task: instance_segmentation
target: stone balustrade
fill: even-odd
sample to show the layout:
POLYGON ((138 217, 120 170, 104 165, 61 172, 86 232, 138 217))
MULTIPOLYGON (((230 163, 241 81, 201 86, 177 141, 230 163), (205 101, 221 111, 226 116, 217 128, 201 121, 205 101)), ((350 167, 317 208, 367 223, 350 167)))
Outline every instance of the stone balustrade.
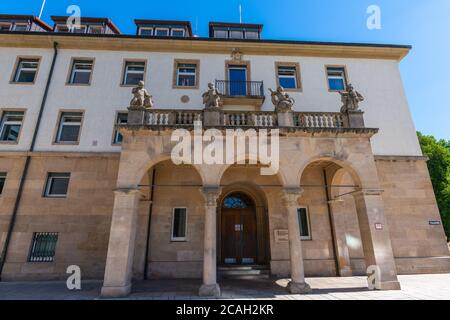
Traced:
POLYGON ((204 121, 203 126, 216 127, 263 127, 274 128, 278 127, 304 129, 359 129, 364 128, 363 112, 359 111, 350 113, 330 112, 291 112, 277 113, 273 111, 240 111, 218 110, 184 110, 162 109, 152 109, 148 110, 130 110, 128 122, 127 126, 147 126, 176 127, 180 126, 189 127, 193 127, 195 121, 204 121), (208 117, 208 113, 214 113, 215 117, 208 117), (217 119, 212 123, 208 123, 210 119, 217 119))

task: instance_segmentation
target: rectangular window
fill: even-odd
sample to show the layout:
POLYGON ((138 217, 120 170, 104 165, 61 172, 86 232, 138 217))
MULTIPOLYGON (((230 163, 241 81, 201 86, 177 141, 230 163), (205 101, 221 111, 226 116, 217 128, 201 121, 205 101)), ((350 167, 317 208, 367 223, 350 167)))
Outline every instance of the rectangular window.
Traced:
POLYGON ((279 85, 286 89, 298 89, 299 85, 298 81, 299 77, 298 68, 295 66, 285 66, 281 65, 277 67, 277 71, 278 81, 279 85))
POLYGON ((24 31, 28 31, 28 25, 26 24, 15 24, 14 29, 14 31, 18 31, 19 32, 24 31))
POLYGON ((153 28, 145 28, 143 27, 139 29, 139 35, 146 36, 153 36, 153 28))
POLYGON ((48 173, 44 194, 45 197, 66 197, 67 195, 68 188, 70 179, 70 173, 48 173))
POLYGON ((125 63, 124 75, 123 80, 123 85, 137 85, 140 81, 144 79, 145 67, 145 62, 135 62, 129 61, 125 63))
POLYGON ((184 241, 186 240, 187 228, 187 209, 185 208, 174 208, 173 210, 172 223, 172 233, 171 240, 174 241, 184 241))
POLYGON ((228 31, 226 30, 215 30, 214 33, 214 37, 217 38, 228 38, 228 31))
POLYGON ((2 194, 4 187, 6 179, 6 173, 0 172, 0 195, 2 194))
POLYGON ((172 29, 171 31, 171 35, 174 37, 184 37, 185 33, 184 29, 172 29))
POLYGON ((259 39, 259 32, 257 31, 246 31, 245 34, 245 38, 248 39, 259 39))
POLYGON ((71 72, 69 80, 69 84, 90 84, 91 77, 93 66, 93 60, 73 60, 71 72))
POLYGON ((80 26, 79 28, 75 27, 72 30, 73 33, 85 33, 87 28, 86 26, 80 26))
POLYGON ((56 139, 55 143, 74 143, 78 142, 80 133, 82 118, 83 116, 82 112, 62 112, 61 115, 56 139))
POLYGON ((0 129, 0 141, 17 142, 19 137, 20 132, 24 116, 24 111, 4 111, 1 118, 0 129))
POLYGON ((327 67, 327 75, 329 87, 330 92, 331 91, 341 91, 345 90, 347 83, 346 75, 344 67, 327 67))
POLYGON ((18 62, 13 81, 16 83, 33 83, 35 80, 38 68, 39 63, 39 59, 30 59, 20 58, 18 62))
POLYGON ((7 24, 3 23, 1 24, 0 25, 0 31, 10 31, 11 25, 12 24, 7 24))
MULTIPOLYGON (((128 114, 129 113, 123 112, 119 112, 117 115, 116 121, 115 124, 118 125, 123 124, 127 124, 128 114)), ((114 127, 114 131, 113 144, 118 145, 120 145, 122 142, 123 138, 119 131, 115 128, 114 127)))
POLYGON ((169 36, 169 29, 167 28, 156 28, 155 31, 155 36, 169 36))
POLYGON ((103 32, 103 27, 101 26, 89 26, 89 33, 92 34, 102 34, 103 32))
POLYGON ((69 30, 67 26, 65 25, 57 25, 56 30, 58 32, 62 32, 66 33, 70 31, 69 30))
POLYGON ((311 238, 310 225, 309 220, 309 216, 307 208, 297 208, 298 216, 300 232, 300 235, 302 240, 310 240, 311 238))
POLYGON ((231 30, 230 33, 230 38, 235 39, 243 39, 244 37, 244 32, 241 30, 231 30))
POLYGON ((177 76, 176 85, 180 87, 196 87, 197 83, 197 64, 193 63, 177 63, 177 76))
POLYGON ((56 246, 58 238, 58 233, 43 232, 33 233, 33 238, 31 247, 30 254, 28 261, 31 262, 53 262, 54 260, 56 246))

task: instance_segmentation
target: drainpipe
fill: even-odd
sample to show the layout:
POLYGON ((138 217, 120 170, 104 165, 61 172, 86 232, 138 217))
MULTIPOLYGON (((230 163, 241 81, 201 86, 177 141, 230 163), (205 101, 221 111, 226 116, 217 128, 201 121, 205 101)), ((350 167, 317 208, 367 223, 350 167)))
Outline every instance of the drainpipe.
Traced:
POLYGON ((148 280, 148 268, 149 248, 150 237, 151 225, 152 214, 154 195, 154 190, 155 182, 156 170, 154 167, 152 171, 152 176, 150 193, 150 197, 149 214, 147 228, 147 234, 146 243, 144 265, 144 280, 148 280))
POLYGON ((20 180, 18 192, 15 202, 4 244, 0 258, 0 282, 2 274, 4 265, 7 255, 12 234, 15 224, 19 205, 22 197, 24 186, 27 176, 31 159, 31 155, 30 154, 34 151, 37 137, 42 117, 48 94, 49 89, 53 75, 56 60, 58 53, 58 43, 54 41, 53 46, 53 56, 50 70, 43 96, 40 107, 34 132, 32 138, 30 148, 27 154, 22 175, 20 180))

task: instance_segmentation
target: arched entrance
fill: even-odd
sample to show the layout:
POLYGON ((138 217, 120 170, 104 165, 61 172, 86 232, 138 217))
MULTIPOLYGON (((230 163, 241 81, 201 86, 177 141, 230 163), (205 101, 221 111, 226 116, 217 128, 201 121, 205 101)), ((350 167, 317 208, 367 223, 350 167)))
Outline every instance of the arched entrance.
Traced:
POLYGON ((254 201, 247 195, 241 192, 235 192, 226 196, 222 202, 221 211, 221 263, 227 265, 254 264, 257 262, 258 250, 257 227, 256 208, 254 201))

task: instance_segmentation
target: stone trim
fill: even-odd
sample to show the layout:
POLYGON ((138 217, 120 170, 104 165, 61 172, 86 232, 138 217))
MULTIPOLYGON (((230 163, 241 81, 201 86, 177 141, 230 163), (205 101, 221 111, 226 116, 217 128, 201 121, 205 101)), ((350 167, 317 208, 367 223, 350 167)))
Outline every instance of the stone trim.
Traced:
POLYGON ((376 161, 429 161, 429 158, 426 156, 407 156, 387 155, 374 155, 375 162, 376 161))

